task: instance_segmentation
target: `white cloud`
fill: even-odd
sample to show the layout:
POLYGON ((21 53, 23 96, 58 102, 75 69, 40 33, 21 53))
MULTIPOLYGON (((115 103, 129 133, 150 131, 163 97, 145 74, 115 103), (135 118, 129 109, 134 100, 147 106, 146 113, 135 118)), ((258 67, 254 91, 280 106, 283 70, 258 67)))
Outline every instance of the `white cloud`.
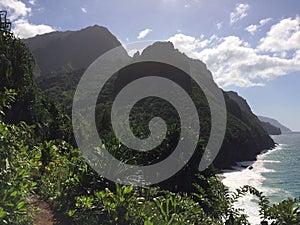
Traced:
MULTIPOLYGON (((219 85, 225 87, 231 85, 239 86, 243 87, 258 86, 264 85, 266 81, 285 75, 291 72, 300 71, 300 30, 299 26, 300 20, 298 16, 294 19, 284 19, 271 27, 265 38, 261 39, 260 43, 257 47, 253 47, 248 43, 236 36, 229 36, 220 38, 216 36, 208 38, 197 38, 181 34, 177 34, 167 40, 174 42, 174 46, 191 57, 199 59, 206 63, 209 69, 211 70, 215 80, 219 85), (287 51, 289 51, 289 59, 287 56, 287 51), (270 51, 265 52, 261 50, 270 51)), ((264 19, 260 21, 259 26, 265 25, 269 20, 264 19)))
POLYGON ((141 39, 145 38, 148 34, 152 32, 152 30, 147 28, 147 29, 144 30, 139 33, 137 39, 141 39))
POLYGON ((27 38, 32 37, 38 34, 41 34, 51 32, 55 30, 50 26, 42 24, 37 25, 28 23, 28 20, 24 19, 20 19, 14 22, 14 27, 13 31, 15 35, 21 38, 27 38))
MULTIPOLYGON (((54 29, 50 26, 43 24, 34 24, 30 23, 28 19, 32 12, 32 9, 24 4, 22 1, 18 0, 1 0, 0 3, 0 8, 8 11, 8 17, 12 22, 13 27, 12 32, 13 30, 14 34, 21 38, 27 38, 32 37, 38 34, 48 33, 49 32, 54 31, 54 29)), ((34 5, 36 2, 36 0, 29 0, 28 4, 34 5)))
POLYGON ((271 18, 266 18, 261 20, 260 19, 259 23, 262 27, 263 26, 268 23, 268 22, 272 20, 271 18))
POLYGON ((216 82, 222 86, 226 86, 233 85, 245 87, 264 85, 265 80, 270 80, 293 71, 300 71, 300 60, 295 57, 291 59, 285 59, 280 57, 272 56, 265 54, 259 54, 258 50, 252 47, 246 42, 242 41, 239 37, 233 36, 229 36, 222 39, 222 42, 218 45, 212 48, 206 49, 197 53, 199 59, 203 60, 207 64, 209 69, 213 72, 216 82))
POLYGON ((270 30, 265 37, 260 40, 260 44, 258 47, 259 50, 269 52, 279 52, 284 51, 295 50, 300 49, 300 17, 296 16, 294 19, 290 18, 287 18, 282 20, 278 23, 272 26, 270 30))
POLYGON ((8 15, 11 20, 14 20, 21 17, 25 17, 29 15, 31 12, 31 8, 28 8, 23 2, 16 0, 1 0, 0 3, 0 8, 3 10, 7 10, 9 15, 8 15))
POLYGON ((246 32, 247 30, 250 34, 251 32, 251 35, 255 35, 254 34, 257 30, 258 29, 258 25, 254 25, 252 24, 245 28, 246 32))
POLYGON ((216 25, 218 30, 220 30, 222 28, 223 22, 218 22, 216 25))
POLYGON ((254 35, 255 32, 260 28, 266 24, 272 19, 270 18, 267 18, 263 19, 259 21, 259 25, 254 25, 252 24, 245 28, 245 30, 249 32, 250 33, 252 34, 250 35, 254 35))
POLYGON ((81 6, 81 10, 83 13, 87 13, 87 12, 86 8, 82 7, 81 6))
POLYGON ((36 0, 29 0, 29 4, 34 5, 36 4, 36 0))
POLYGON ((240 3, 242 4, 237 4, 235 10, 235 11, 230 13, 230 24, 233 24, 245 17, 247 16, 247 11, 249 10, 250 6, 247 4, 246 4, 240 3))
POLYGON ((168 39, 168 41, 171 41, 174 45, 177 48, 188 55, 192 57, 193 57, 194 51, 200 48, 203 48, 209 44, 211 42, 207 39, 208 40, 200 40, 204 37, 202 35, 199 40, 197 38, 179 33, 180 34, 176 34, 168 39))

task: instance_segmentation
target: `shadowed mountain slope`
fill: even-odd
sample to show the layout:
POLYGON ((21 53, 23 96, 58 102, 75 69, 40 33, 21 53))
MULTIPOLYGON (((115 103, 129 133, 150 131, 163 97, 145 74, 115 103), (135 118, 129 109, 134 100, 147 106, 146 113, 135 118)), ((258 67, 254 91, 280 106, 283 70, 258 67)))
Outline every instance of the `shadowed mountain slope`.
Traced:
MULTIPOLYGON (((72 100, 75 89, 80 78, 87 67, 99 56, 110 49, 119 46, 120 42, 105 28, 97 26, 93 26, 79 31, 56 32, 35 37, 25 41, 33 53, 40 71, 40 77, 35 80, 40 89, 50 97, 57 100, 67 108, 71 113, 72 100)), ((265 150, 274 147, 274 143, 262 126, 259 120, 252 112, 245 99, 241 98, 236 92, 223 92, 227 108, 227 126, 226 133, 222 148, 214 162, 215 166, 219 168, 228 168, 237 161, 250 160, 255 160, 256 156, 265 150)), ((203 76, 209 85, 217 86, 213 80, 211 73, 207 68, 205 64, 199 60, 191 59, 184 54, 175 49, 172 43, 168 42, 158 42, 146 48, 141 55, 137 54, 131 60, 134 66, 122 69, 116 74, 115 78, 110 81, 110 86, 118 90, 126 84, 142 75, 137 71, 144 71, 144 76, 154 75, 148 64, 136 64, 140 60, 144 60, 163 57, 168 58, 174 62, 178 61, 188 68, 192 65, 196 69, 198 76, 203 76)), ((210 123, 210 115, 207 101, 193 80, 187 78, 182 72, 173 69, 164 65, 155 64, 152 68, 156 73, 165 74, 167 78, 171 79, 181 85, 187 92, 193 96, 198 110, 201 124, 201 136, 205 142, 209 138, 210 123)), ((156 107, 155 109, 170 118, 168 110, 162 107, 156 107)), ((98 123, 107 123, 108 116, 101 115, 98 119, 98 123)), ((114 90, 110 94, 115 95, 114 90)), ((198 157, 195 162, 200 160, 198 157)))

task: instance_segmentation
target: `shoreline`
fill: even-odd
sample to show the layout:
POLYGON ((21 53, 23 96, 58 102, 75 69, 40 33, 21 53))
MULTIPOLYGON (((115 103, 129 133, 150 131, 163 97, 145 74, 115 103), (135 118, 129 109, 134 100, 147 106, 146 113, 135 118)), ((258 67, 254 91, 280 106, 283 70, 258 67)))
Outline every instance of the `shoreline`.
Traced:
MULTIPOLYGON (((266 150, 257 155, 256 159, 253 161, 248 161, 236 162, 236 165, 231 167, 230 169, 224 169, 220 171, 217 176, 224 186, 226 186, 230 192, 234 192, 237 189, 246 185, 252 186, 258 190, 258 191, 263 192, 266 197, 270 198, 270 197, 278 194, 278 188, 274 187, 265 186, 264 183, 269 179, 264 176, 265 173, 271 173, 275 171, 275 170, 265 167, 265 163, 270 161, 266 156, 270 153, 282 149, 282 144, 276 143, 275 147, 271 149, 266 150), (253 168, 249 169, 250 165, 253 168)), ((253 196, 247 194, 240 199, 235 205, 236 208, 243 208, 248 216, 249 223, 255 225, 261 224, 260 223, 259 207, 257 203, 257 199, 253 196)))
MULTIPOLYGON (((280 144, 276 143, 275 142, 275 146, 269 149, 262 150, 258 155, 256 155, 254 159, 250 160, 238 161, 234 162, 234 165, 232 165, 228 168, 223 168, 218 170, 221 171, 216 174, 216 175, 220 176, 221 175, 226 171, 225 173, 228 172, 232 171, 236 171, 236 168, 233 167, 240 167, 244 169, 249 169, 249 166, 251 170, 253 167, 251 168, 252 165, 257 161, 257 157, 264 155, 274 150, 280 146, 280 144)), ((239 169, 238 171, 240 171, 239 169)))
POLYGON ((253 169, 252 165, 258 160, 257 157, 262 156, 277 149, 280 145, 281 144, 275 143, 275 146, 269 149, 262 150, 258 155, 256 155, 255 159, 251 160, 240 161, 236 161, 230 168, 227 168, 219 169, 219 172, 216 173, 216 176, 221 178, 222 180, 224 177, 224 173, 226 173, 236 171, 241 171, 244 169, 253 169), (238 170, 237 167, 241 168, 241 170, 238 170))

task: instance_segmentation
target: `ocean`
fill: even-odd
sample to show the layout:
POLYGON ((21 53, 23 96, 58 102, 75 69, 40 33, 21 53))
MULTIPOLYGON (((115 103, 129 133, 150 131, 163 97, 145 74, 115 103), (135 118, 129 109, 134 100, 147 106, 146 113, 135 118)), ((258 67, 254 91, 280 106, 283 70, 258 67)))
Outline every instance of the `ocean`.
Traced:
MULTIPOLYGON (((232 191, 244 185, 250 185, 263 192, 265 196, 267 196, 272 203, 276 203, 288 198, 300 197, 300 133, 292 133, 290 134, 284 134, 276 136, 272 136, 273 140, 279 145, 276 148, 258 156, 256 161, 240 162, 231 170, 223 170, 224 179, 221 181, 232 191), (252 165, 253 169, 245 169, 245 167, 251 165, 252 165)), ((248 221, 254 225, 259 224, 260 220, 259 219, 257 200, 253 196, 247 195, 240 200, 235 207, 244 208, 247 215, 249 215, 248 221)))

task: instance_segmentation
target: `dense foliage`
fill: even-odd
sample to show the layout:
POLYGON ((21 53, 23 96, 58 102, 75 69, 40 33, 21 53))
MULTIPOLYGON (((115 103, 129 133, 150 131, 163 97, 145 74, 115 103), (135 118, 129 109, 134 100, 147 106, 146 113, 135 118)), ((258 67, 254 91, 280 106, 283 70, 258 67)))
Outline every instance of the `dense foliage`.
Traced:
MULTIPOLYGON (((69 119, 56 104, 39 95, 32 81, 32 57, 28 50, 21 41, 8 32, 0 32, 0 54, 1 58, 0 73, 0 197, 0 224, 31 224, 35 210, 31 206, 30 201, 34 196, 39 195, 49 203, 54 211, 59 213, 71 224, 142 224, 146 225, 159 224, 225 224, 229 225, 240 224, 249 224, 242 210, 234 208, 234 203, 242 196, 249 193, 258 197, 258 207, 261 217, 261 224, 300 224, 299 199, 290 199, 271 206, 268 199, 255 189, 248 186, 240 188, 233 193, 228 190, 215 175, 212 169, 195 177, 193 192, 185 192, 173 193, 158 187, 138 188, 131 186, 114 185, 93 171, 83 159, 79 150, 74 147, 70 132, 70 123, 69 119)), ((118 144, 112 139, 108 139, 106 145, 111 145, 116 152, 122 152, 122 146, 118 144)), ((119 157, 128 157, 121 154, 119 157)))
MULTIPOLYGON (((101 131, 100 136, 110 130, 110 109, 116 93, 119 93, 120 88, 124 87, 135 79, 156 74, 172 80, 179 84, 183 87, 193 100, 198 111, 201 128, 202 145, 203 147, 210 134, 210 112, 207 104, 207 100, 197 85, 184 72, 170 66, 159 63, 147 62, 139 63, 139 60, 145 60, 153 58, 161 59, 162 55, 168 59, 183 63, 183 67, 195 66, 197 71, 197 75, 207 78, 208 84, 215 86, 211 73, 201 61, 191 59, 184 54, 179 52, 170 42, 157 42, 143 50, 141 54, 137 54, 132 58, 130 58, 130 65, 122 69, 109 80, 105 85, 99 96, 96 118, 97 124, 101 131)), ((235 93, 227 92, 223 91, 227 108, 228 120, 226 132, 226 137, 220 152, 214 162, 214 166, 218 168, 228 168, 237 161, 245 161, 254 160, 257 155, 266 149, 269 149, 275 146, 274 142, 262 127, 260 122, 256 116, 252 113, 246 101, 235 93)), ((61 70, 48 73, 42 73, 35 80, 42 93, 59 102, 67 107, 67 113, 71 114, 72 101, 75 90, 80 79, 86 68, 77 69, 78 65, 65 67, 61 70)), ((148 123, 145 127, 144 125, 152 115, 168 119, 173 123, 176 116, 168 107, 166 103, 153 98, 143 99, 143 100, 134 106, 131 115, 132 119, 131 123, 133 132, 138 131, 134 134, 142 133, 141 137, 147 133, 148 123)), ((46 40, 50 39, 57 44, 63 45, 63 40, 64 32, 58 32, 57 35, 61 36, 60 42, 56 39, 51 39, 51 36, 46 34, 41 36, 46 40)), ((47 59, 47 54, 37 54, 32 47, 37 61, 43 61, 47 59)), ((28 41, 32 44, 40 44, 39 38, 33 38, 28 41)), ((78 39, 80 39, 83 31, 78 31, 78 39)), ((81 54, 77 54, 79 61, 83 60, 81 54)), ((45 49, 51 50, 45 41, 45 49)), ((115 37, 111 34, 112 41, 115 37)), ((199 152, 201 152, 201 146, 199 146, 199 152)), ((94 45, 99 44, 96 41, 94 45)), ((68 61, 67 57, 64 61, 68 61)))

